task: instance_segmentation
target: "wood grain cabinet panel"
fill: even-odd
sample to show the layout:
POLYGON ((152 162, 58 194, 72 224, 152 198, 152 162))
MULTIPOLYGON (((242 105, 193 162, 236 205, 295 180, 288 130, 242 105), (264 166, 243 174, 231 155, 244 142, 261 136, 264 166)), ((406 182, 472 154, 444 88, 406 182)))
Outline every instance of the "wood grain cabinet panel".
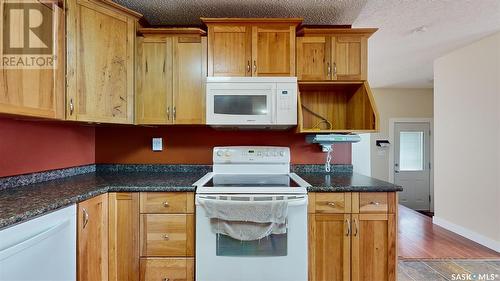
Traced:
POLYGON ((108 204, 109 216, 109 281, 135 281, 139 279, 139 193, 109 193, 109 202, 108 204))
POLYGON ((335 80, 367 80, 367 38, 360 36, 337 36, 331 38, 332 46, 333 78, 335 80))
POLYGON ((67 37, 67 98, 66 117, 70 120, 111 123, 133 123, 134 67, 136 17, 117 10, 115 6, 104 1, 82 0, 68 0, 67 37))
POLYGON ((205 33, 199 29, 191 28, 178 29, 174 28, 144 28, 138 30, 143 36, 137 38, 138 44, 137 51, 138 61, 136 71, 137 75, 136 124, 205 124, 205 84, 207 64, 206 59, 207 39, 199 34, 182 34, 182 32, 192 32, 205 33))
POLYGON ((396 235, 395 214, 353 214, 352 217, 352 257, 352 281, 359 281, 386 280, 396 281, 396 235))
POLYGON ((208 76, 251 76, 251 27, 243 25, 220 25, 216 26, 208 26, 208 76))
POLYGON ((78 204, 77 221, 78 226, 77 237, 78 244, 77 259, 77 275, 79 281, 95 281, 97 280, 104 281, 108 280, 108 194, 104 194, 99 196, 89 199, 78 204))
MULTIPOLYGON (((65 16, 64 8, 55 4, 45 9, 54 9, 53 19, 54 27, 50 26, 50 30, 43 30, 44 26, 38 31, 44 33, 51 32, 54 40, 52 55, 56 58, 52 69, 12 69, 0 67, 0 113, 18 115, 47 118, 64 119, 65 81, 65 16)), ((12 26, 10 31, 20 35, 24 33, 20 30, 22 25, 12 26)), ((7 2, 3 0, 0 4, 0 14, 3 14, 4 6, 7 2)), ((0 46, 0 52, 8 56, 1 46, 0 46)))
POLYGON ((138 41, 137 60, 137 74, 136 85, 137 89, 136 94, 136 122, 139 124, 168 124, 172 123, 171 111, 172 107, 172 102, 171 98, 172 94, 172 38, 166 38, 163 40, 150 40, 139 37, 138 41))
POLYGON ((309 214, 309 254, 310 258, 309 269, 309 281, 325 281, 350 280, 350 261, 351 253, 350 214, 309 214))
POLYGON ((141 192, 140 197, 140 212, 143 213, 194 213, 194 193, 190 192, 141 192))
POLYGON ((252 27, 252 47, 253 71, 252 76, 295 76, 295 26, 284 26, 260 25, 252 27))
POLYGON ((315 199, 315 213, 349 213, 351 212, 351 193, 318 193, 315 199))
POLYGON ((164 280, 173 281, 194 281, 194 258, 141 258, 140 265, 140 271, 141 281, 166 281, 164 280))
POLYGON ((140 222, 141 242, 141 256, 176 257, 180 257, 193 256, 194 248, 194 215, 178 214, 141 214, 140 222))
POLYGON ((331 61, 330 50, 330 37, 326 36, 322 36, 318 37, 297 37, 296 53, 297 61, 297 78, 300 80, 327 80, 331 79, 331 73, 332 69, 330 59, 331 61))

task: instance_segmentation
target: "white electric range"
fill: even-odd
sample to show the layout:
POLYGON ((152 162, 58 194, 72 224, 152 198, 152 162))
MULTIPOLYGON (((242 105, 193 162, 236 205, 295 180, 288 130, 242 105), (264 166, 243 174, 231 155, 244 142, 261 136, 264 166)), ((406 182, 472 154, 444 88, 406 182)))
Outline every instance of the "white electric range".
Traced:
POLYGON ((213 151, 213 172, 207 174, 195 183, 196 189, 196 280, 203 281, 248 281, 253 280, 268 281, 307 281, 307 189, 310 185, 294 173, 290 173, 290 150, 286 147, 239 147, 215 147, 213 151), (224 235, 214 233, 204 209, 200 204, 200 200, 264 201, 275 200, 286 200, 288 204, 287 231, 283 234, 272 234, 259 240, 251 241, 239 241, 224 235))

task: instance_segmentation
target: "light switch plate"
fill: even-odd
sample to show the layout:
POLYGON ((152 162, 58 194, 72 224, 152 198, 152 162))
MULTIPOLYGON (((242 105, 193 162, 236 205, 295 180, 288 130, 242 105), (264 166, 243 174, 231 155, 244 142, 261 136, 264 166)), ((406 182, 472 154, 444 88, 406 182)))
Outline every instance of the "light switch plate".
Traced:
POLYGON ((162 151, 163 149, 162 138, 152 138, 152 151, 158 152, 156 151, 162 151))

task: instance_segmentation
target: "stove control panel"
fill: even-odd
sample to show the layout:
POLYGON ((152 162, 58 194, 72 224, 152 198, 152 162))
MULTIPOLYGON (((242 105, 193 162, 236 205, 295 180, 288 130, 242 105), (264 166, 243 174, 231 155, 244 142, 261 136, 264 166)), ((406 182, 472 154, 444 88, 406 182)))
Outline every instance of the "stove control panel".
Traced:
POLYGON ((255 146, 229 146, 227 147, 214 147, 213 154, 213 162, 216 163, 290 163, 290 151, 288 147, 255 146))

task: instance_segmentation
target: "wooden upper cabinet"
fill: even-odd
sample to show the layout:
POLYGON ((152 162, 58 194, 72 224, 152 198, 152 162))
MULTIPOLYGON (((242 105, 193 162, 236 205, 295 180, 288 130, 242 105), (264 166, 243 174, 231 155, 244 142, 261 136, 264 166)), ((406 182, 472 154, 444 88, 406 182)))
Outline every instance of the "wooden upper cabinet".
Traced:
MULTIPOLYGON (((55 59, 52 69, 18 69, 6 67, 0 67, 0 113, 38 117, 64 119, 65 69, 65 19, 64 7, 60 7, 55 3, 49 7, 42 4, 39 5, 48 10, 53 16, 54 25, 42 25, 40 31, 44 34, 50 33, 54 43, 53 45, 52 54, 55 59)), ((10 25, 11 31, 17 34, 23 34, 22 25, 10 25)), ((4 5, 9 2, 3 1, 0 4, 0 14, 3 15, 4 5)), ((0 45, 0 54, 10 56, 0 45)), ((25 54, 31 57, 32 54, 25 54)))
POLYGON ((138 42, 137 60, 136 99, 136 123, 141 124, 169 124, 173 121, 171 117, 172 99, 172 38, 157 39, 153 38, 145 38, 139 37, 138 42))
POLYGON ((297 40, 296 52, 297 62, 297 76, 299 80, 327 80, 331 79, 331 74, 330 37, 324 36, 317 37, 298 37, 297 40))
POLYGON ((108 194, 104 194, 78 203, 77 220, 77 237, 78 241, 77 252, 77 276, 79 281, 92 281, 99 280, 104 281, 108 280, 108 194))
POLYGON ((208 27, 208 76, 295 76, 295 40, 296 26, 301 23, 303 19, 291 18, 201 18, 208 27))
POLYGON ((138 30, 142 36, 138 37, 136 77, 136 124, 205 124, 205 82, 207 65, 206 61, 207 43, 204 31, 197 28, 143 28, 138 30))
POLYGON ((378 29, 374 28, 361 28, 357 29, 341 28, 317 28, 305 27, 298 31, 297 46, 297 74, 299 80, 329 80, 352 81, 363 81, 367 80, 367 44, 368 38, 378 29))
POLYGON ((67 84, 66 117, 70 120, 111 123, 133 123, 134 72, 135 32, 138 17, 141 15, 108 1, 86 0, 68 0, 67 27, 67 84))
POLYGON ((252 45, 251 40, 251 26, 239 25, 208 25, 208 76, 251 76, 251 54, 252 45))

